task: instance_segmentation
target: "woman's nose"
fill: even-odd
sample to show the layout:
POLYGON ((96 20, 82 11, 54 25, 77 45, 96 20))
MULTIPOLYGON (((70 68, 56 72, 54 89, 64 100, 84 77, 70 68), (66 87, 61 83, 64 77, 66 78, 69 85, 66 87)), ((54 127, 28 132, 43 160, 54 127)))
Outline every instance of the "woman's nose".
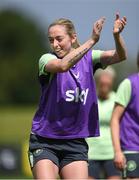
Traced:
POLYGON ((53 45, 54 48, 57 48, 58 46, 58 41, 56 40, 54 40, 53 45))

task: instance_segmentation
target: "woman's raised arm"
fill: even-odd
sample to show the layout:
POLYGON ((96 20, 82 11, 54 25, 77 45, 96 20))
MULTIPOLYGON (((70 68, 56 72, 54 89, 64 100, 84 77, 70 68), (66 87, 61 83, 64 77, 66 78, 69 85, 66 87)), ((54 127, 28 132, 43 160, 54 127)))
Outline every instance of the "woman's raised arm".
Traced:
POLYGON ((124 29, 127 22, 125 15, 124 17, 120 19, 120 17, 118 13, 116 15, 116 18, 114 22, 113 33, 114 38, 115 42, 116 49, 115 50, 111 50, 105 51, 102 53, 101 58, 100 60, 103 66, 105 66, 117 63, 122 61, 126 59, 127 58, 127 54, 125 46, 124 41, 121 35, 120 35, 121 33, 124 29))

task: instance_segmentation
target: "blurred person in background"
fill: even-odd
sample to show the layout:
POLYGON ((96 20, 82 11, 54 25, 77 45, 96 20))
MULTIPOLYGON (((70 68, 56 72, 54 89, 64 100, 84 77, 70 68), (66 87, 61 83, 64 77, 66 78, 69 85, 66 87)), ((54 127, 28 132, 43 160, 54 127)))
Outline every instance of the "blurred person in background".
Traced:
POLYGON ((88 179, 88 146, 84 138, 90 137, 99 136, 98 108, 97 103, 97 98, 94 79, 92 75, 94 70, 99 67, 105 67, 108 65, 120 62, 126 59, 126 52, 123 40, 120 34, 123 30, 126 24, 126 16, 120 19, 119 14, 116 14, 116 18, 114 22, 113 33, 116 46, 116 50, 102 51, 98 51, 92 50, 93 46, 98 42, 105 19, 104 17, 100 18, 94 25, 91 37, 84 44, 79 45, 73 23, 70 20, 62 18, 57 20, 48 27, 48 36, 52 50, 52 53, 47 53, 42 56, 39 61, 39 80, 42 92, 38 109, 34 116, 30 138, 29 151, 29 159, 33 174, 35 179, 56 179, 59 174, 62 179, 88 179))
MULTIPOLYGON (((115 102, 115 106, 112 117, 111 126, 112 136, 115 154, 115 164, 118 169, 122 170, 123 174, 123 178, 132 178, 139 179, 139 74, 138 72, 132 75, 131 75, 121 82, 118 89, 115 102)), ((139 51, 138 53, 137 60, 137 65, 139 70, 139 51)))
POLYGON ((99 119, 100 125, 100 137, 94 138, 88 138, 87 141, 89 148, 88 156, 89 160, 89 164, 88 168, 89 172, 89 179, 99 179, 103 178, 108 179, 120 179, 120 173, 116 168, 114 165, 114 154, 111 136, 110 126, 110 122, 115 101, 115 93, 113 90, 113 82, 114 84, 116 74, 114 69, 110 66, 109 66, 104 70, 99 69, 95 74, 96 84, 97 86, 98 104, 99 119))

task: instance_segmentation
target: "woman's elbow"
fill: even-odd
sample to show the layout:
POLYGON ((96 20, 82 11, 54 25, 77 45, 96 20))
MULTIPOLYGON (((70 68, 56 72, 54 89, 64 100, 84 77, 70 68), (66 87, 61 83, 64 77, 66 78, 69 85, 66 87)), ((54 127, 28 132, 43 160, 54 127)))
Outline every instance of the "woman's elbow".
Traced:
POLYGON ((120 62, 121 61, 123 61, 127 60, 127 56, 128 58, 127 53, 125 53, 125 54, 119 57, 120 62))
POLYGON ((70 68, 66 65, 61 65, 60 68, 60 72, 64 72, 63 73, 68 71, 70 68))

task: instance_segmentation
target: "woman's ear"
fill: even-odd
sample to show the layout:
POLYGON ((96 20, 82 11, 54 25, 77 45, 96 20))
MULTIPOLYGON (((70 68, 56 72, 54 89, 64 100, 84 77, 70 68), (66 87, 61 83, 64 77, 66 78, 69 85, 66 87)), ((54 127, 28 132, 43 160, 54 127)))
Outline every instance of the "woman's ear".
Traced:
POLYGON ((77 39, 77 37, 76 33, 74 33, 71 38, 72 46, 72 47, 76 49, 76 48, 80 47, 80 45, 77 39))
POLYGON ((75 44, 77 40, 77 36, 75 32, 74 35, 73 33, 71 38, 73 38, 71 40, 73 45, 74 44, 75 44))

